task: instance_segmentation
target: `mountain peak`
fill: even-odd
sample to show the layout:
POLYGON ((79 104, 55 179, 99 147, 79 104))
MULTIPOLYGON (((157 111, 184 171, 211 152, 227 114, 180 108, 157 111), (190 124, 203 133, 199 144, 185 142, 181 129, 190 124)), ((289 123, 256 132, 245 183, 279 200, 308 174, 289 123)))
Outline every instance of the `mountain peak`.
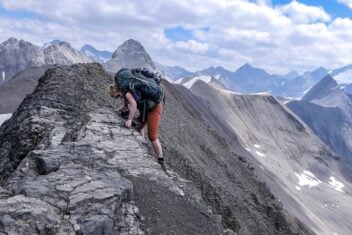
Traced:
POLYGON ((245 64, 241 66, 238 70, 243 69, 251 69, 255 68, 248 63, 245 63, 245 64))
POLYGON ((107 62, 104 66, 106 70, 115 73, 122 68, 132 68, 145 67, 155 69, 155 66, 151 58, 141 43, 133 39, 129 39, 122 44, 117 49, 112 55, 112 59, 107 62))
POLYGON ((134 44, 142 46, 140 42, 136 40, 132 39, 127 39, 129 40, 125 41, 124 45, 125 43, 128 44, 134 44))
POLYGON ((120 45, 114 53, 113 52, 112 58, 114 58, 118 56, 119 55, 127 53, 135 52, 139 51, 141 53, 146 53, 145 49, 144 48, 140 42, 133 39, 130 39, 126 41, 121 45, 120 45))
POLYGON ((71 48, 73 46, 69 45, 71 44, 65 41, 61 41, 59 44, 59 46, 63 46, 71 48))
POLYGON ((86 50, 93 51, 94 49, 94 51, 97 49, 92 46, 88 44, 86 44, 82 46, 81 51, 86 50))
POLYGON ((308 91, 306 95, 301 99, 305 101, 310 101, 316 99, 318 99, 329 93, 331 90, 332 89, 337 86, 337 82, 329 75, 326 75, 325 77, 312 88, 308 91))
POLYGON ((237 69, 235 73, 241 73, 239 74, 244 73, 259 73, 263 76, 264 75, 269 75, 265 70, 251 66, 249 63, 247 63, 241 66, 241 67, 237 69))
POLYGON ((51 46, 56 45, 61 45, 59 44, 64 43, 64 41, 57 39, 55 39, 50 42, 44 43, 44 45, 42 46, 44 49, 51 46))
POLYGON ((3 42, 3 44, 15 44, 19 42, 19 40, 13 37, 10 37, 10 38, 3 42))

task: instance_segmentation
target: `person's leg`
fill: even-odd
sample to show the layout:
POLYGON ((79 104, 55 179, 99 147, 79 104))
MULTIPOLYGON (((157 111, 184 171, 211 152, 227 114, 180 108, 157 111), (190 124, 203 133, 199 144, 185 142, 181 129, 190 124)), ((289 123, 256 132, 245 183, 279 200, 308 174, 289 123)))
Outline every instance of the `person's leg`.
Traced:
POLYGON ((161 158, 163 158, 162 149, 159 139, 157 139, 153 141, 152 144, 154 150, 158 159, 161 158))
POLYGON ((144 138, 144 131, 145 127, 147 124, 146 120, 143 120, 143 116, 140 112, 140 114, 138 118, 139 122, 140 120, 141 126, 139 130, 139 131, 144 138))
POLYGON ((162 109, 162 108, 161 104, 158 104, 149 112, 147 117, 148 129, 148 137, 152 143, 156 156, 158 159, 163 158, 162 152, 162 148, 160 142, 158 138, 158 129, 160 125, 160 120, 162 109))

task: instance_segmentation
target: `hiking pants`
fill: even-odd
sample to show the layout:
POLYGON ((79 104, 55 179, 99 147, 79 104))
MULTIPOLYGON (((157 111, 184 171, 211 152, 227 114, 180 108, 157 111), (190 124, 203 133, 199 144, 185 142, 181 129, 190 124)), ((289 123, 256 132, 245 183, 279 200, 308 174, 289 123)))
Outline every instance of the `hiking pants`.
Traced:
POLYGON ((147 116, 146 121, 142 122, 142 124, 141 129, 145 127, 145 125, 148 125, 148 136, 149 140, 153 142, 154 141, 158 139, 158 130, 160 125, 160 121, 162 110, 162 106, 161 104, 157 104, 152 110, 148 112, 147 116))

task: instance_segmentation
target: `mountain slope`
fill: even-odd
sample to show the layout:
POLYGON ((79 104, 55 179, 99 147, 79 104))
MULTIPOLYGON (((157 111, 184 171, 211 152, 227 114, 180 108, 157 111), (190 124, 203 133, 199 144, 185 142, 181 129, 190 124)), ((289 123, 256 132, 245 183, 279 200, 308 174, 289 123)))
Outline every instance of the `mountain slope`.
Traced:
POLYGON ((240 95, 230 92, 222 91, 212 88, 200 80, 192 86, 191 90, 204 100, 205 105, 195 105, 202 113, 219 134, 227 140, 237 154, 241 154, 254 164, 256 174, 268 184, 275 196, 279 198, 283 205, 287 209, 311 228, 318 234, 330 234, 334 232, 344 234, 352 229, 350 224, 346 218, 351 216, 351 207, 352 199, 350 195, 352 189, 350 173, 345 170, 335 154, 330 151, 310 129, 270 95, 240 95), (336 180, 343 188, 334 187, 336 180), (329 213, 325 210, 329 207, 329 213), (332 217, 338 219, 333 221, 332 217))
POLYGON ((46 70, 52 66, 48 65, 44 65, 39 67, 32 67, 28 68, 17 74, 11 79, 6 81, 0 85, 0 114, 12 113, 15 112, 18 107, 23 100, 27 95, 32 93, 37 85, 38 79, 43 76, 46 70))
POLYGON ((135 131, 122 128, 123 120, 112 111, 114 105, 105 88, 114 80, 97 64, 83 65, 63 66, 48 70, 40 80, 33 94, 29 95, 14 114, 0 129, 0 183, 0 212, 1 232, 15 231, 21 234, 34 234, 53 233, 114 234, 122 233, 137 234, 147 233, 156 234, 229 234, 237 233, 288 234, 311 234, 309 230, 297 220, 284 213, 280 205, 273 197, 263 183, 258 182, 246 163, 238 156, 233 154, 222 139, 208 126, 185 98, 184 94, 197 99, 187 89, 164 83, 168 91, 168 101, 162 121, 161 138, 168 163, 178 174, 170 169, 167 175, 148 152, 146 141, 135 131), (191 127, 200 131, 189 132, 191 127))

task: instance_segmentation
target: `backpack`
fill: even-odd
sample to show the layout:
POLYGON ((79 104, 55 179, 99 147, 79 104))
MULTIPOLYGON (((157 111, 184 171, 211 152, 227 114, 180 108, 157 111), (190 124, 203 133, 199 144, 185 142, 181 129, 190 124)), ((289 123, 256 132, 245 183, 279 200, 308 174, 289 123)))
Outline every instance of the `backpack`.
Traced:
POLYGON ((118 71, 115 76, 115 83, 117 87, 126 92, 131 92, 135 98, 138 104, 144 103, 145 105, 144 109, 150 110, 157 104, 161 103, 165 98, 165 90, 160 84, 161 76, 145 68, 139 69, 131 69, 123 68, 118 71))

